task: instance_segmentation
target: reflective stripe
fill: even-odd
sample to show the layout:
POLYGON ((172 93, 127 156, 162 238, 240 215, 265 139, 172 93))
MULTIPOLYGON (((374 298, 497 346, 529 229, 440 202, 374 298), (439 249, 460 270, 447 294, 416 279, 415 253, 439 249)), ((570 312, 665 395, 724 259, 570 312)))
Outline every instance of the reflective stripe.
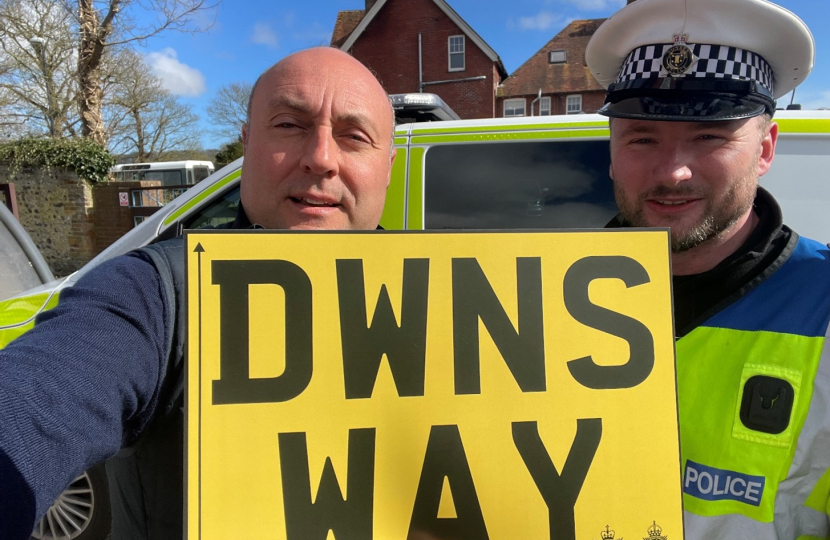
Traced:
POLYGON ((34 326, 34 319, 36 315, 43 311, 53 308, 58 304, 59 290, 57 289, 50 292, 45 292, 33 295, 11 299, 0 303, 0 348, 4 347, 13 340, 26 332, 34 326))
POLYGON ((822 511, 830 515, 830 469, 828 469, 816 485, 805 503, 809 507, 818 511, 822 511))
POLYGON ((779 126, 780 133, 792 133, 813 134, 830 133, 830 119, 774 119, 779 126))
POLYGON ((174 212, 164 220, 163 224, 167 226, 183 215, 195 206, 213 194, 241 176, 241 168, 218 181, 214 184, 200 193, 174 212))
MULTIPOLYGON (((777 517, 775 522, 763 523, 738 514, 715 516, 699 516, 686 511, 684 517, 685 540, 748 539, 755 540, 791 540, 797 538, 801 540, 828 540, 828 536, 819 536, 804 535, 796 537, 790 533, 781 530, 781 525, 777 517)), ((798 523, 803 529, 827 519, 819 513, 807 508, 802 507, 787 517, 786 521, 790 523, 798 523)))
POLYGON ((398 148, 396 157, 392 168, 390 182, 389 186, 386 193, 386 199, 380 224, 385 230, 399 230, 404 229, 405 199, 407 156, 407 148, 398 148))
POLYGON ((561 130, 555 131, 508 131, 492 133, 468 133, 456 135, 412 136, 411 144, 463 143, 468 142, 490 142, 524 140, 537 140, 571 138, 583 140, 608 140, 610 133, 608 129, 561 130))
POLYGON ((424 230, 424 158, 426 149, 422 148, 411 148, 411 152, 409 162, 409 178, 407 206, 407 230, 424 230))
POLYGON ((573 122, 526 124, 489 125, 474 125, 467 127, 460 127, 450 128, 442 126, 440 127, 433 127, 437 124, 413 124, 412 135, 418 135, 444 133, 497 132, 517 131, 550 130, 554 129, 565 130, 574 130, 594 128, 603 128, 608 126, 608 119, 586 122, 573 122), (425 125, 430 127, 419 127, 425 125))

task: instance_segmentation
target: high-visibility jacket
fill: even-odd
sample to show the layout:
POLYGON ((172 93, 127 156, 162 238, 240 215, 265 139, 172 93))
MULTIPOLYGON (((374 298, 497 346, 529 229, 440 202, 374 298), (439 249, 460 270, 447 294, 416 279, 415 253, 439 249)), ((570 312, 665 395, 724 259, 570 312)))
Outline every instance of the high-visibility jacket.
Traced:
POLYGON ((734 302, 677 341, 677 367, 686 539, 728 539, 732 538, 799 540, 830 538, 830 332, 830 249, 825 245, 793 235, 794 249, 786 249, 772 267, 780 267, 734 302))

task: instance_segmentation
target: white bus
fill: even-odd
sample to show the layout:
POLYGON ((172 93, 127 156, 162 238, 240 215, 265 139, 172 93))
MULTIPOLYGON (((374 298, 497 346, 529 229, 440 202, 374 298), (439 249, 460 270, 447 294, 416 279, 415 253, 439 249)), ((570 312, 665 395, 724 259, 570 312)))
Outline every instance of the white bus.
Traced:
POLYGON ((177 161, 146 163, 121 164, 113 167, 109 172, 119 181, 132 181, 153 180, 160 181, 162 186, 175 186, 192 185, 206 178, 215 171, 212 161, 185 160, 187 161, 177 161))

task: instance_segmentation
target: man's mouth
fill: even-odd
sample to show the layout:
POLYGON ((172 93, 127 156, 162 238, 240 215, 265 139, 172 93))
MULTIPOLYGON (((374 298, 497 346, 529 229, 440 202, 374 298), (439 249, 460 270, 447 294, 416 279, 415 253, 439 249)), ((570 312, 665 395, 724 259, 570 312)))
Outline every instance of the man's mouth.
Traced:
POLYGON ((685 204, 693 201, 693 199, 677 200, 663 200, 657 199, 653 201, 660 205, 675 206, 685 204))
POLYGON ((338 204, 323 200, 313 198, 303 197, 290 197, 292 201, 296 203, 303 204, 310 206, 321 207, 331 207, 338 206, 338 204))

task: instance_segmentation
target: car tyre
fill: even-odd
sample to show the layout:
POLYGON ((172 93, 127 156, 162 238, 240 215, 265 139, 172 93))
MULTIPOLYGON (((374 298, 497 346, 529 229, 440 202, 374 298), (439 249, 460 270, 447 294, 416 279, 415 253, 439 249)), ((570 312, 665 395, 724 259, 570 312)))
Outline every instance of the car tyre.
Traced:
POLYGON ((111 521, 111 512, 107 478, 104 465, 101 464, 90 469, 75 479, 48 510, 46 514, 35 527, 30 540, 105 540, 110 533, 111 521))

